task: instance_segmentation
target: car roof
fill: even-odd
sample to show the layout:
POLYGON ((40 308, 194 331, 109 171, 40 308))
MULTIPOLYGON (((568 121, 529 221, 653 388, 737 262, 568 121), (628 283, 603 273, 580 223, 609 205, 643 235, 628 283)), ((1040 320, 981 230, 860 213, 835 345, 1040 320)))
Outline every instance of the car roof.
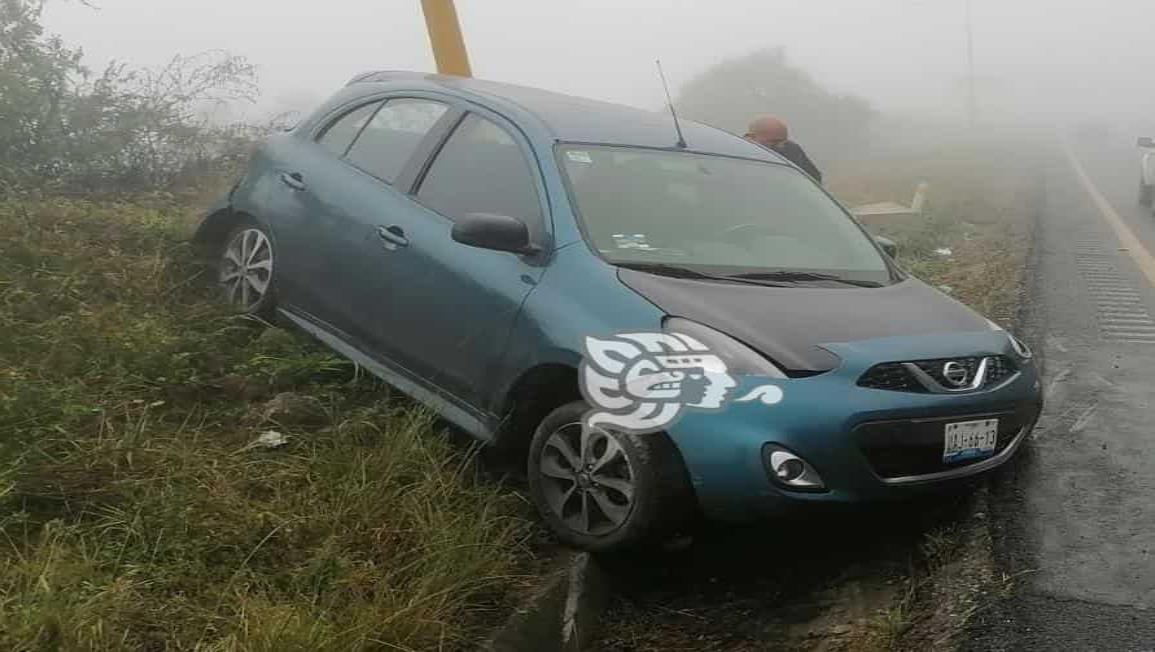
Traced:
MULTIPOLYGON (((373 71, 358 75, 349 82, 350 86, 363 84, 418 90, 440 90, 480 101, 499 111, 503 108, 530 114, 540 122, 551 137, 560 142, 595 143, 672 149, 676 146, 677 136, 670 113, 665 111, 652 111, 518 85, 460 77, 401 71, 373 71)), ((684 118, 679 118, 688 150, 778 162, 784 161, 771 151, 728 132, 684 118)))

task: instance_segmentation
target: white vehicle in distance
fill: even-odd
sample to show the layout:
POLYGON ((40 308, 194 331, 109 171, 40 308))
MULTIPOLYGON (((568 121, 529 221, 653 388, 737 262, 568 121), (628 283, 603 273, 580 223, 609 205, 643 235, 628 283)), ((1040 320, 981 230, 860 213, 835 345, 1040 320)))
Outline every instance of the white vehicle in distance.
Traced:
POLYGON ((1155 202, 1155 140, 1150 137, 1140 137, 1136 145, 1143 150, 1140 170, 1139 203, 1142 207, 1151 208, 1155 202))

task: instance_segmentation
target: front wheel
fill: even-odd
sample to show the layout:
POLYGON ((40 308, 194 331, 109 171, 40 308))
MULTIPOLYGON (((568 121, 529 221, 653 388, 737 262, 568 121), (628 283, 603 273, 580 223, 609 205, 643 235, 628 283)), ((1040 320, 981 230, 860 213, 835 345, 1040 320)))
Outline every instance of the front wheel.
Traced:
POLYGON ((234 227, 225 241, 218 263, 218 280, 227 301, 244 314, 272 318, 275 307, 275 253, 272 239, 261 225, 247 220, 234 227))
POLYGON ((544 419, 536 430, 529 452, 528 471, 531 496, 542 518, 562 542, 575 547, 595 552, 619 551, 645 543, 659 543, 685 523, 685 517, 692 513, 693 499, 683 461, 675 446, 664 433, 636 435, 585 426, 583 418, 589 406, 583 401, 577 401, 557 408, 544 419))

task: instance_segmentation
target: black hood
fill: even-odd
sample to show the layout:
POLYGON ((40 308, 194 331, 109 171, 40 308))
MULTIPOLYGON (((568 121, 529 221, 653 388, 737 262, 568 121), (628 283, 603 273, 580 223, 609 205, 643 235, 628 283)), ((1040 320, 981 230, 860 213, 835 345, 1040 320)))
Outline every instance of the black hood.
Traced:
POLYGON ((687 318, 712 327, 744 342, 770 358, 785 370, 818 372, 832 370, 839 362, 835 355, 819 347, 823 343, 849 342, 877 338, 985 330, 989 328, 986 320, 968 308, 912 277, 882 288, 836 287, 764 287, 755 285, 670 277, 621 268, 618 277, 627 285, 670 315, 687 318))

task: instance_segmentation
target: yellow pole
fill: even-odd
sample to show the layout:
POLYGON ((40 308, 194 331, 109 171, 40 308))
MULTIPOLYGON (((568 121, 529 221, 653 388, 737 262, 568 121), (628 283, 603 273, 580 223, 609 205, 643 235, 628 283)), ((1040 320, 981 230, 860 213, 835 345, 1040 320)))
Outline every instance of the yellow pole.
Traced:
POLYGON ((438 72, 442 74, 468 77, 472 76, 470 65, 454 3, 454 0, 422 0, 423 10, 438 72))

